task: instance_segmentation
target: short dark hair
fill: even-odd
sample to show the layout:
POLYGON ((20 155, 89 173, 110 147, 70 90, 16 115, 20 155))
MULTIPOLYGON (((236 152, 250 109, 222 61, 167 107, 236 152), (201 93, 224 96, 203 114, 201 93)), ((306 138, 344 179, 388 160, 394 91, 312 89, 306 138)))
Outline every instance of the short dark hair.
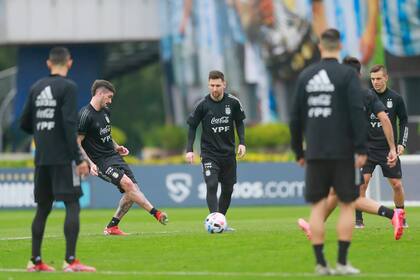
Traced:
POLYGON ((214 70, 209 72, 209 76, 208 78, 209 80, 222 79, 220 80, 224 81, 224 74, 222 72, 217 70, 214 70))
POLYGON ((54 47, 50 50, 49 55, 49 61, 54 65, 65 65, 67 62, 71 57, 70 53, 68 49, 64 47, 54 47))
POLYGON ((91 91, 91 95, 94 96, 99 88, 104 88, 114 93, 115 95, 116 91, 115 88, 112 83, 106 80, 95 80, 92 86, 91 91))
POLYGON ((370 70, 370 73, 375 73, 381 71, 386 75, 387 75, 387 71, 384 65, 380 64, 375 64, 377 65, 372 66, 370 70))
POLYGON ((340 33, 337 29, 331 28, 330 28, 326 30, 321 34, 321 38, 320 43, 326 50, 331 51, 337 50, 339 49, 340 39, 340 33))
POLYGON ((360 73, 361 69, 361 64, 359 60, 355 57, 350 56, 346 56, 343 60, 343 64, 345 64, 353 68, 359 73, 360 73))

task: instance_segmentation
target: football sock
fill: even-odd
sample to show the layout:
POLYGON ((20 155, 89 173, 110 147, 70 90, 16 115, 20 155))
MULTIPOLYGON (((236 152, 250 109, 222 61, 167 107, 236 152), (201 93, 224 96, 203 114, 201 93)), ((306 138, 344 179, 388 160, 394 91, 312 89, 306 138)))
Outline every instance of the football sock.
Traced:
POLYGON ((31 257, 31 259, 32 263, 36 265, 36 264, 40 264, 42 260, 41 257, 42 256, 38 256, 34 257, 31 257))
POLYGON ((233 191, 233 184, 222 184, 221 187, 221 192, 219 200, 219 212, 223 214, 223 215, 227 215, 226 214, 231 202, 231 198, 233 191))
POLYGON ((400 206, 397 206, 396 204, 396 208, 399 209, 404 209, 405 208, 404 205, 400 206))
POLYGON ((315 244, 317 245, 313 245, 313 247, 316 259, 317 264, 319 264, 323 266, 327 266, 327 264, 324 255, 323 248, 324 244, 315 244))
POLYGON ((217 194, 218 184, 217 180, 215 180, 209 179, 206 184, 207 186, 207 191, 206 200, 210 213, 217 212, 218 212, 218 203, 217 194))
POLYGON ((356 221, 363 221, 363 216, 362 211, 358 210, 356 210, 355 213, 356 213, 355 215, 356 217, 356 221))
POLYGON ((70 264, 75 260, 75 256, 69 256, 66 258, 66 262, 69 264, 70 264))
POLYGON ((46 202, 39 202, 37 206, 36 214, 33 220, 31 229, 32 231, 32 262, 36 261, 39 256, 39 261, 41 261, 41 248, 45 227, 47 218, 52 209, 53 201, 48 201, 46 202))
POLYGON ((120 221, 120 219, 113 217, 107 226, 107 228, 113 227, 118 225, 120 221))
POLYGON ((378 210, 378 215, 386 217, 390 219, 392 219, 394 214, 394 210, 391 209, 381 205, 378 210))
POLYGON ((339 240, 338 243, 338 263, 343 264, 341 265, 346 265, 347 263, 347 258, 348 250, 350 245, 350 241, 343 241, 339 240))
POLYGON ((66 215, 64 225, 64 233, 66 241, 66 248, 65 259, 68 263, 73 262, 70 260, 74 259, 77 241, 80 225, 79 215, 80 211, 80 205, 78 200, 74 201, 65 201, 66 215))
POLYGON ((159 211, 157 209, 153 207, 149 212, 151 215, 155 216, 155 214, 159 211))

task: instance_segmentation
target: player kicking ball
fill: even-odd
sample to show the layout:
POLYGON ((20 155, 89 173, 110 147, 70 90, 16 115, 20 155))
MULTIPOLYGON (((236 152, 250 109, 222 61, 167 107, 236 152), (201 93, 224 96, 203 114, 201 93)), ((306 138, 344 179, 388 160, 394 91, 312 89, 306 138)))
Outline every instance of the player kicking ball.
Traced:
POLYGON ((113 217, 104 230, 104 235, 128 235, 117 226, 121 220, 135 202, 158 220, 161 224, 166 225, 168 221, 168 217, 166 213, 154 208, 145 196, 140 190, 136 180, 132 171, 122 157, 129 154, 129 150, 125 147, 117 144, 112 138, 111 131, 110 111, 108 107, 112 102, 113 97, 116 92, 115 88, 110 82, 103 80, 97 80, 93 83, 91 92, 92 96, 90 103, 82 109, 79 114, 78 140, 82 153, 84 153, 90 162, 90 173, 100 178, 117 186, 122 195, 117 209, 113 217))

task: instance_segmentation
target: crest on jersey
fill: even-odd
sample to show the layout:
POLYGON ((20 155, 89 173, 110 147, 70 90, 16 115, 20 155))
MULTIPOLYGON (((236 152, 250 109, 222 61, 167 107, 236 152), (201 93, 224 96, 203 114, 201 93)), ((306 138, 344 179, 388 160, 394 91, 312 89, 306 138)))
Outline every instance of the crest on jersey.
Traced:
POLYGON ((229 105, 226 105, 225 110, 226 115, 230 115, 231 113, 231 109, 229 105))
POLYGON ((393 106, 393 104, 392 99, 388 99, 386 104, 387 108, 392 108, 393 106))
POLYGON ((110 121, 109 117, 105 114, 105 119, 108 124, 110 123, 110 121))

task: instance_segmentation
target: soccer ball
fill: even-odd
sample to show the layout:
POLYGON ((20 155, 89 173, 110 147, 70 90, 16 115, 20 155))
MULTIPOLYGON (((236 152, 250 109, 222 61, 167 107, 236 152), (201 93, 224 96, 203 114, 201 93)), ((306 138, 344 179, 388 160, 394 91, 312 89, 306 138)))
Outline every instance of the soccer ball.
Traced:
POLYGON ((226 228, 227 224, 225 216, 223 214, 216 212, 209 214, 206 218, 204 223, 205 229, 208 233, 222 233, 226 228))

